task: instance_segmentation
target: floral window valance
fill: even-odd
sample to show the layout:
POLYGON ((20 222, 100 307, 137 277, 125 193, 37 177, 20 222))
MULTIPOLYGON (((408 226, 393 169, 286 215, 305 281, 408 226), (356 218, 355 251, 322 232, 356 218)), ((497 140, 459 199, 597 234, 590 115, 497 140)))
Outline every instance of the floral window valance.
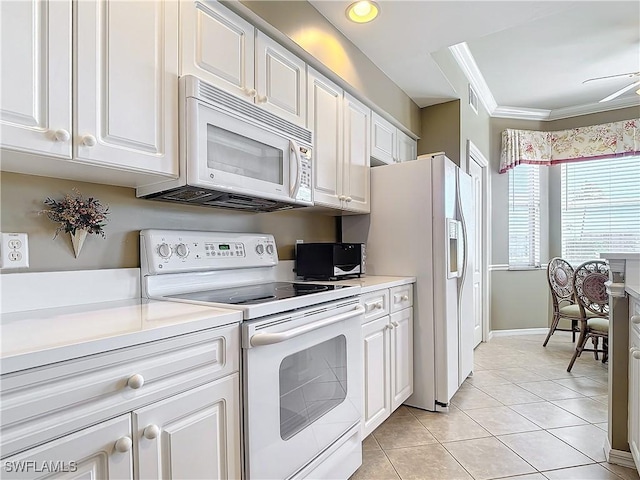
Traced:
POLYGON ((500 168, 500 173, 504 173, 520 164, 554 165, 560 163, 608 158, 640 154, 640 119, 633 119, 624 121, 571 129, 553 132, 507 129, 502 134, 502 146, 500 168))

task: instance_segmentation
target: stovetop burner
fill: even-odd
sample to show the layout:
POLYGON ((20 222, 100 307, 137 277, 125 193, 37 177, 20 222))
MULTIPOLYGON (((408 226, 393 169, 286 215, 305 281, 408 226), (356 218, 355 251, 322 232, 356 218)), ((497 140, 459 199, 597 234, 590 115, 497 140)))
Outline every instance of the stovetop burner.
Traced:
POLYGON ((336 290, 344 288, 350 288, 350 286, 340 285, 325 285, 304 283, 282 282, 275 282, 271 283, 242 286, 181 294, 171 296, 175 298, 202 302, 219 303, 233 305, 248 305, 265 303, 290 298, 322 292, 336 290))

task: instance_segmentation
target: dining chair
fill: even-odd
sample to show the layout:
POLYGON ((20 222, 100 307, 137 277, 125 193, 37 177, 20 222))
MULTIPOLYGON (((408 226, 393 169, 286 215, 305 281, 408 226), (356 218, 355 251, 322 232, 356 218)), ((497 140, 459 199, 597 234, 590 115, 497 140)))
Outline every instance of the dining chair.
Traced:
POLYGON ((575 342, 576 333, 580 331, 578 326, 578 322, 581 314, 579 307, 574 300, 573 278, 574 270, 572 266, 565 260, 559 257, 555 257, 549 261, 547 269, 547 280, 550 288, 553 306, 553 315, 551 325, 543 346, 546 346, 550 338, 556 330, 572 332, 572 341, 575 342), (571 328, 559 328, 558 326, 560 319, 566 319, 571 321, 571 328))
POLYGON ((577 267, 573 275, 574 295, 580 311, 580 333, 574 354, 566 370, 570 372, 576 359, 585 351, 594 352, 594 358, 598 360, 598 352, 603 353, 603 364, 608 360, 609 302, 609 297, 606 290, 605 284, 609 279, 609 266, 607 262, 600 260, 590 260, 577 267), (584 348, 590 338, 593 344, 593 349, 584 348), (599 339, 602 339, 602 349, 598 349, 599 339))

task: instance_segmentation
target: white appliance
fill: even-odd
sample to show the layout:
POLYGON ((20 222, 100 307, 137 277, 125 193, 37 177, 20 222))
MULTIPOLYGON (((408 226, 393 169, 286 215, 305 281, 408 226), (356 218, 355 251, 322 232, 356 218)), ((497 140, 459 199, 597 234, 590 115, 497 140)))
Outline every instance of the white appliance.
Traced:
POLYGON ((471 177, 442 154, 421 156, 414 161, 373 168, 371 172, 371 214, 366 216, 343 217, 343 240, 350 242, 367 242, 367 272, 376 275, 413 276, 417 278, 414 301, 414 392, 405 404, 428 410, 444 409, 473 368, 473 343, 474 317, 470 254, 473 250, 469 240, 474 238, 472 187, 471 177))
POLYGON ((244 321, 242 325, 245 477, 249 479, 347 478, 361 465, 362 457, 360 428, 363 378, 361 327, 364 309, 359 303, 360 287, 275 281, 275 267, 278 261, 276 245, 271 235, 161 230, 143 230, 140 234, 142 283, 143 295, 149 298, 214 306, 242 310, 244 321))
POLYGON ((272 211, 303 206, 312 206, 312 132, 264 110, 260 107, 191 76, 185 76, 180 78, 180 178, 137 188, 137 196, 176 202, 255 211, 272 211))

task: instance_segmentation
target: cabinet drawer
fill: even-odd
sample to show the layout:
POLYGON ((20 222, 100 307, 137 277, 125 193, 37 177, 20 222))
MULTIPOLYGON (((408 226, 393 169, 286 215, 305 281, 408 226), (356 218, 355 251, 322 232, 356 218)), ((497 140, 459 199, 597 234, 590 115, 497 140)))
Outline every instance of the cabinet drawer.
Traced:
POLYGON ((396 287, 390 288, 390 309, 391 313, 407 308, 413 305, 413 284, 408 284, 396 287))
POLYGON ((18 450, 127 411, 239 370, 239 325, 235 324, 121 349, 10 374, 2 376, 1 409, 2 454, 6 455, 18 450))
POLYGON ((387 289, 380 290, 368 293, 361 296, 361 303, 365 309, 365 313, 363 323, 367 322, 385 315, 388 315, 390 311, 389 302, 389 290, 387 289))

